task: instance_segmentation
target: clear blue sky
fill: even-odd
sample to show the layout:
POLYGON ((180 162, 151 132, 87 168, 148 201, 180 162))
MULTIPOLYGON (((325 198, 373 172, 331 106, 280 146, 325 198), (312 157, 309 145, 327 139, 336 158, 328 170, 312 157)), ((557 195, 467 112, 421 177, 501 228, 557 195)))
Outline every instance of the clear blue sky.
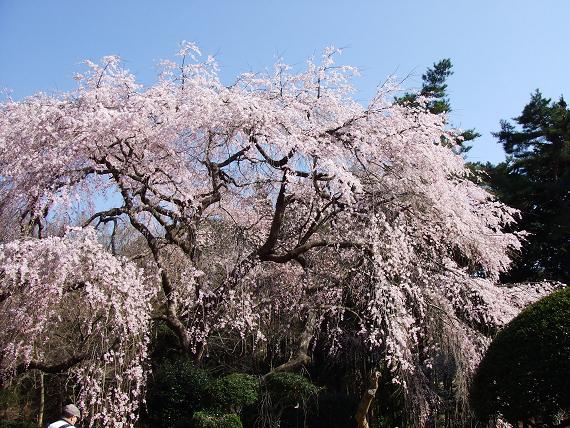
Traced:
POLYGON ((144 84, 152 83, 158 59, 171 58, 181 40, 196 41, 205 53, 214 54, 220 63, 223 80, 229 82, 240 72, 263 69, 272 65, 277 56, 283 56, 288 63, 301 65, 308 56, 320 53, 323 47, 333 45, 346 48, 341 62, 361 67, 362 76, 355 82, 359 92, 356 96, 364 102, 388 74, 412 75, 405 84, 412 88, 420 87, 422 72, 436 60, 447 57, 453 60, 455 74, 449 81, 449 90, 453 111, 451 118, 454 125, 466 128, 475 127, 483 135, 475 143, 469 159, 497 162, 503 159, 502 150, 489 133, 498 130, 499 119, 517 116, 535 88, 540 88, 546 96, 557 98, 561 93, 570 96, 570 54, 568 45, 570 14, 570 1, 564 0, 431 0, 388 1, 282 0, 156 1, 138 0, 58 1, 0 0, 0 88, 11 88, 16 99, 41 91, 50 92, 68 90, 74 86, 73 74, 81 69, 80 62, 85 59, 97 60, 107 54, 119 54, 144 84))

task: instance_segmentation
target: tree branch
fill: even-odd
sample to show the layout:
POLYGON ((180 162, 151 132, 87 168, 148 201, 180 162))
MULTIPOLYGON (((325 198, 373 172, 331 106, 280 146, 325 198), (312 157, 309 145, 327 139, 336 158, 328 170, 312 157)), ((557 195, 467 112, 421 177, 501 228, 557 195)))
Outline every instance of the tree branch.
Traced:
POLYGON ((284 263, 294 259, 313 248, 318 247, 333 247, 341 249, 352 248, 360 249, 369 255, 372 255, 372 251, 368 245, 349 241, 331 242, 323 239, 321 240, 315 240, 298 246, 286 253, 282 254, 272 254, 274 253, 260 255, 260 259, 264 261, 272 261, 278 263, 284 263))
POLYGON ((278 239, 279 234, 283 221, 285 210, 287 203, 287 198, 285 194, 286 188, 286 174, 284 174, 282 179, 279 193, 276 202, 275 210, 269 234, 265 242, 257 251, 258 254, 261 258, 271 253, 278 239))
POLYGON ((61 373, 71 368, 89 357, 89 353, 85 352, 77 355, 74 355, 61 362, 56 364, 50 365, 44 362, 33 360, 26 364, 22 363, 15 368, 16 376, 23 374, 27 371, 35 369, 39 370, 43 372, 52 374, 61 373))

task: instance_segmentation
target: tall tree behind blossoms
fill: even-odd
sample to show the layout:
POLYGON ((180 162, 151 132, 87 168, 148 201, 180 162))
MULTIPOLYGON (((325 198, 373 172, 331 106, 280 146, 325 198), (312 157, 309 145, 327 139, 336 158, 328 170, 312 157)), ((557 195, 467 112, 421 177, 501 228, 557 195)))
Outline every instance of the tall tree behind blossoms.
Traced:
MULTIPOLYGON (((429 111, 434 114, 447 114, 452 111, 450 102, 447 92, 447 80, 453 73, 452 69, 453 67, 451 60, 447 58, 439 61, 426 70, 426 73, 422 75, 422 87, 418 93, 408 92, 402 96, 396 98, 396 102, 404 104, 407 103, 415 104, 417 97, 425 97, 429 99, 426 106, 429 111)), ((467 144, 481 135, 473 129, 463 131, 458 134, 459 138, 453 143, 457 145, 455 150, 459 153, 465 154, 473 147, 467 144)))
MULTIPOLYGON (((131 255, 145 271, 138 286, 131 280, 128 294, 141 303, 157 289, 148 318, 162 321, 176 334, 183 350, 198 360, 203 358, 209 338, 221 331, 232 331, 242 337, 263 341, 272 314, 286 315, 303 326, 297 353, 275 370, 291 370, 310 362, 309 345, 320 328, 328 328, 331 353, 343 346, 345 334, 358 337, 369 352, 386 361, 409 400, 417 424, 422 424, 436 406, 422 380, 438 345, 454 349, 463 383, 487 341, 479 332, 500 326, 543 291, 537 288, 510 293, 493 285, 495 278, 509 267, 510 253, 521 246, 516 236, 501 230, 513 220, 513 211, 468 180, 463 160, 447 142, 458 137, 445 127, 445 117, 429 112, 426 100, 419 96, 413 106, 390 102, 397 87, 388 81, 365 108, 351 99, 350 79, 356 70, 333 64, 334 49, 327 49, 319 63, 309 60, 305 71, 296 74, 280 62, 270 74, 243 74, 228 88, 218 80, 216 63, 209 57, 203 62, 197 46, 185 42, 179 52, 180 64, 166 61, 157 83, 144 89, 115 57, 105 57, 101 65, 88 62, 75 91, 57 96, 39 94, 18 102, 9 100, 0 107, 0 219, 6 241, 3 254, 13 246, 24 250, 2 269, 2 328, 12 322, 13 335, 4 341, 0 369, 7 383, 19 371, 12 368, 51 370, 60 368, 62 355, 45 351, 46 341, 33 341, 28 352, 10 353, 19 337, 29 334, 27 325, 15 322, 10 312, 16 306, 23 315, 51 305, 50 296, 35 289, 52 281, 64 256, 83 242, 66 236, 67 247, 53 246, 54 256, 32 249, 49 243, 66 226, 97 228, 108 245, 98 247, 103 259, 116 260, 105 251, 120 251, 113 237, 124 231, 138 234, 146 246, 142 254, 131 255), (357 315, 358 329, 343 330, 339 321, 348 313, 357 315), (34 292, 35 299, 18 298, 19 293, 34 292), (34 282, 25 276, 32 266, 34 282), (46 359, 33 365, 37 355, 46 359)), ((109 425, 131 425, 136 413, 125 422, 120 412, 138 397, 120 395, 116 406, 91 408, 92 402, 82 403, 92 425, 102 419, 109 425)), ((77 269, 58 271, 56 294, 63 297, 80 272, 96 269, 101 262, 93 258, 76 260, 77 269)), ((114 348, 112 343, 79 359, 83 367, 97 367, 114 348)), ((105 288, 111 294, 120 289, 107 275, 83 282, 105 288)), ((105 299, 86 298, 93 307, 93 323, 106 308, 105 299)), ((143 311, 138 303, 121 305, 126 317, 143 311)), ((87 383, 82 386, 96 396, 99 384, 87 383)), ((138 365, 125 373, 141 372, 145 365, 138 365)), ((105 382, 105 388, 117 388, 117 381, 105 382)))
POLYGON ((521 256, 516 258, 514 265, 504 277, 504 281, 516 281, 557 280, 566 283, 570 281, 570 112, 565 101, 562 97, 556 102, 546 98, 537 90, 523 110, 520 116, 514 119, 515 124, 507 121, 501 121, 501 130, 495 134, 507 154, 507 160, 495 166, 488 164, 482 167, 487 176, 486 182, 502 201, 520 210, 521 219, 516 228, 528 232, 521 256))

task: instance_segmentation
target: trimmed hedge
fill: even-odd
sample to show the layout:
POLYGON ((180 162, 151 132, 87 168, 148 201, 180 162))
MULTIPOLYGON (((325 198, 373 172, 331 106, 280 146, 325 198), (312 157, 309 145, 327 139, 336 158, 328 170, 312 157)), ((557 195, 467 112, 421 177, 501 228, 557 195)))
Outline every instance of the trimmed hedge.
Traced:
POLYGON ((301 375, 287 372, 277 372, 268 375, 265 381, 266 388, 274 403, 279 403, 283 406, 294 406, 298 404, 302 404, 311 398, 316 397, 320 389, 308 379, 301 375))
POLYGON ((561 410, 570 411, 570 287, 551 294, 525 309, 498 334, 491 344, 478 368, 473 381, 470 397, 473 409, 481 420, 487 421, 499 415, 512 424, 521 421, 552 424, 561 410))
POLYGON ((165 360, 154 372, 147 394, 147 408, 149 421, 167 426, 184 426, 184 421, 190 421, 195 411, 202 409, 206 404, 206 391, 211 381, 211 377, 205 370, 198 368, 187 358, 178 358, 173 361, 165 360))
POLYGON ((195 413, 192 420, 192 426, 195 428, 243 428, 242 423, 238 415, 234 414, 221 414, 201 411, 195 413))
POLYGON ((213 381, 208 387, 208 395, 212 404, 219 407, 222 411, 233 413, 240 413, 242 408, 252 405, 258 401, 259 397, 259 381, 257 377, 242 373, 231 373, 213 381))

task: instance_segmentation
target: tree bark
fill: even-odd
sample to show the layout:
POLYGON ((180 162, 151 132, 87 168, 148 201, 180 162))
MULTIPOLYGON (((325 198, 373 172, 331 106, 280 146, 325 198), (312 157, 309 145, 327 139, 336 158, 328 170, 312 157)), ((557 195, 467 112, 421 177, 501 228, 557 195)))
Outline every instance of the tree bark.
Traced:
POLYGON ((44 424, 43 415, 44 417, 45 399, 45 392, 44 377, 44 373, 40 371, 40 403, 39 407, 38 424, 38 428, 42 428, 44 424))
POLYGON ((359 404, 357 411, 355 415, 355 419, 357 423, 357 428, 369 428, 369 424, 367 419, 367 415, 371 404, 376 394, 378 388, 380 373, 381 372, 375 371, 371 373, 367 390, 364 393, 359 404))
POLYGON ((311 341, 313 338, 318 321, 316 313, 314 311, 310 311, 299 339, 295 353, 291 356, 289 360, 282 364, 274 368, 262 377, 264 379, 272 373, 281 372, 291 372, 296 370, 303 366, 307 366, 311 363, 312 359, 309 354, 309 349, 311 341))
POLYGON ((310 343, 314 335, 314 332, 317 325, 317 317, 315 311, 310 311, 307 318, 303 331, 300 335, 296 353, 285 363, 275 368, 272 372, 288 371, 292 371, 301 366, 310 364, 312 360, 309 354, 309 349, 310 343))

